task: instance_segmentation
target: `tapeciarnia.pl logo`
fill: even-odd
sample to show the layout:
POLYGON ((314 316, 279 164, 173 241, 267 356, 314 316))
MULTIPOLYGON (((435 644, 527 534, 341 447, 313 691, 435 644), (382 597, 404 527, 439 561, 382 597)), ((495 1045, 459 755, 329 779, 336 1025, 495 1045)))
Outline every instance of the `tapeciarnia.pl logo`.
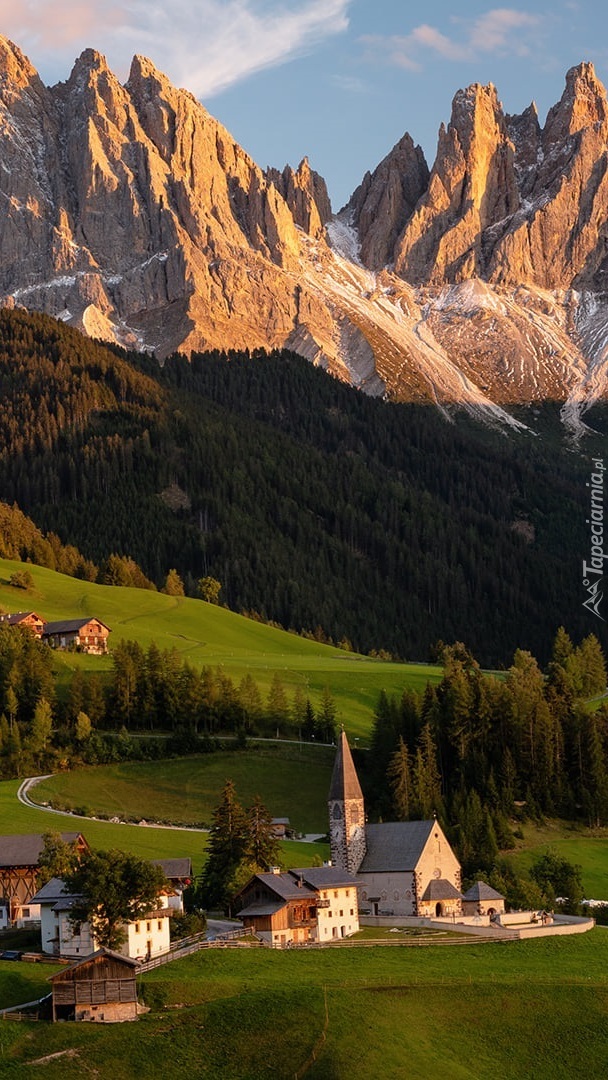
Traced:
POLYGON ((603 459, 592 459, 593 472, 586 486, 590 489, 590 515, 586 522, 590 528, 590 561, 583 560, 583 585, 588 596, 583 602, 583 606, 603 621, 606 621, 600 612, 600 607, 603 597, 603 579, 608 552, 604 550, 604 481, 605 467, 603 459))

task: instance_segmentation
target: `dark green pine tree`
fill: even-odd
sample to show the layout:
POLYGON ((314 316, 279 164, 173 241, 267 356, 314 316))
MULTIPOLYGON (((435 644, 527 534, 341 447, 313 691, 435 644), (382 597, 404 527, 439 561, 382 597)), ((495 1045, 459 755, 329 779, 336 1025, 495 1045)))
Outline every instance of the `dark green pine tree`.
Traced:
POLYGON ((387 777, 392 795, 393 809, 395 820, 406 821, 410 819, 410 808, 412 800, 412 781, 410 755, 407 745, 400 735, 398 747, 390 761, 387 773, 387 777))
POLYGON ((238 801, 233 781, 228 779, 224 786, 220 803, 214 810, 208 845, 208 856, 201 876, 200 893, 202 903, 208 909, 229 909, 231 898, 231 884, 240 864, 246 855, 248 844, 248 824, 246 812, 238 801))
POLYGON ((253 803, 247 812, 247 836, 245 857, 258 871, 268 871, 270 867, 279 865, 281 860, 280 842, 275 832, 270 813, 260 797, 256 796, 253 803))

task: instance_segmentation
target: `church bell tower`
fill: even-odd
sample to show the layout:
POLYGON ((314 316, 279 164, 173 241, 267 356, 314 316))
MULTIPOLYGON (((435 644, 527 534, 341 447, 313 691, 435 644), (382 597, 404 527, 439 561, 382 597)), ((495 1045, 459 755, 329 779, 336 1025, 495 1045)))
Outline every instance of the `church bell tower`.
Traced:
POLYGON ((328 799, 330 847, 332 864, 352 874, 356 874, 365 855, 366 849, 364 800, 345 732, 341 731, 332 776, 328 799))

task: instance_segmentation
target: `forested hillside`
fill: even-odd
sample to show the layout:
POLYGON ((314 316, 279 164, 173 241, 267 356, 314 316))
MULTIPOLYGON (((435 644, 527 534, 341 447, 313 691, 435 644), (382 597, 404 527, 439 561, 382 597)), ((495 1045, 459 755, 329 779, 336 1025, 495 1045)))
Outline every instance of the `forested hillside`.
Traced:
POLYGON ((452 424, 433 409, 373 400, 341 384, 292 353, 170 357, 161 370, 154 358, 111 350, 46 317, 7 310, 0 313, 0 390, 4 408, 0 437, 0 490, 5 501, 14 502, 44 531, 52 531, 99 567, 114 553, 132 557, 159 587, 172 567, 181 575, 187 592, 195 594, 200 576, 211 575, 222 583, 221 600, 233 609, 256 612, 289 628, 319 632, 363 650, 384 648, 405 658, 426 657, 437 640, 464 640, 484 666, 508 664, 516 647, 529 648, 545 663, 556 628, 562 624, 578 638, 598 627, 581 605, 580 565, 586 550, 585 503, 588 460, 560 441, 556 406, 546 405, 527 418, 543 436, 497 433, 460 418, 452 424))

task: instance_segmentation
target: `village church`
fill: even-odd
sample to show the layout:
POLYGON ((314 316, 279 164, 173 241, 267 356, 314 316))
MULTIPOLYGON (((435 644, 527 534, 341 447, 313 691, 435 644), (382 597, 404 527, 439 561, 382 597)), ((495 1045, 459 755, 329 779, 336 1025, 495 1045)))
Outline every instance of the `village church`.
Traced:
POLYGON ((360 914, 443 917, 462 914, 464 898, 461 893, 461 866, 437 820, 396 822, 373 824, 366 823, 363 796, 346 735, 342 730, 335 759, 328 801, 332 865, 358 877, 360 914))

